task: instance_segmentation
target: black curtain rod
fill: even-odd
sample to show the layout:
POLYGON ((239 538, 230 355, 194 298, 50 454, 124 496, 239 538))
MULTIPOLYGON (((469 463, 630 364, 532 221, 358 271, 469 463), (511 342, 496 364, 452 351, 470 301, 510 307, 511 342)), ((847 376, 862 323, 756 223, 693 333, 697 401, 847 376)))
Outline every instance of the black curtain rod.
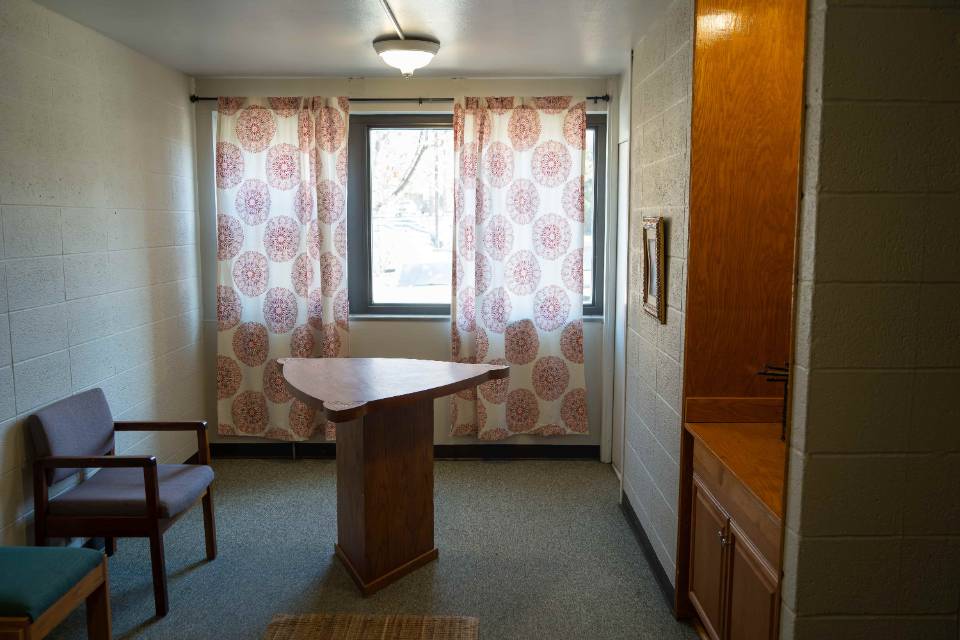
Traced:
MULTIPOLYGON (((424 98, 348 98, 351 102, 366 103, 408 103, 415 102, 419 104, 432 103, 452 102, 455 98, 424 98)), ((216 101, 219 97, 213 97, 199 96, 194 94, 190 96, 190 100, 193 104, 199 101, 216 101)), ((601 96, 587 96, 587 100, 591 100, 595 103, 599 101, 609 102, 610 98, 609 94, 605 94, 601 96)))

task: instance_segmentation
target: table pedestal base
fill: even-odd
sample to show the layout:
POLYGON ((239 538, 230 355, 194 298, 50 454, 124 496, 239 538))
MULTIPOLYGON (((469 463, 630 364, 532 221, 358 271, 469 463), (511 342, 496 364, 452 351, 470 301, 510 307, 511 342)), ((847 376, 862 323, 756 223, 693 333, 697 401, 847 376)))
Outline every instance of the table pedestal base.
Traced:
POLYGON ((368 596, 385 587, 409 573, 438 558, 438 549, 434 548, 427 552, 411 560, 405 564, 375 579, 371 582, 366 582, 353 566, 340 545, 335 544, 335 555, 341 562, 361 592, 364 597, 368 596))
POLYGON ((369 595, 437 557, 438 553, 434 543, 433 476, 433 398, 419 400, 366 415, 356 421, 339 424, 337 430, 337 486, 338 542, 334 550, 363 594, 369 595))

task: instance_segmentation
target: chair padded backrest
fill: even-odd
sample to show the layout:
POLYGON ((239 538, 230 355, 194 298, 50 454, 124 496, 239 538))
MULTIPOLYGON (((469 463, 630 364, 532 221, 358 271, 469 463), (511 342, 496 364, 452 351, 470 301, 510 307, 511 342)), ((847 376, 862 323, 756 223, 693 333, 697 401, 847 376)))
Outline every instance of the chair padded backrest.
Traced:
MULTIPOLYGON (((37 411, 27 419, 36 457, 59 456, 101 456, 114 449, 114 425, 111 412, 102 389, 96 388, 66 398, 37 411)), ((56 469, 49 476, 49 482, 56 482, 77 473, 79 469, 56 469)))

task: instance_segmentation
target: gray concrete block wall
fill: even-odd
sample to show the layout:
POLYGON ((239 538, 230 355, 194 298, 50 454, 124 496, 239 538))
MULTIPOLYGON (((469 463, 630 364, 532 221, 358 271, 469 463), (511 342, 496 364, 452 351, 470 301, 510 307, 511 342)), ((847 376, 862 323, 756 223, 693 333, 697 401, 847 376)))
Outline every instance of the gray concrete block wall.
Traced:
POLYGON ((960 635, 960 413, 960 169, 960 11, 955 2, 816 2, 810 4, 807 64, 806 127, 796 320, 796 361, 786 523, 782 621, 782 638, 923 638, 956 640, 960 635))
MULTIPOLYGON (((188 101, 191 79, 27 0, 5 0, 0 3, 0 113, 4 114, 3 135, 0 139, 0 537, 0 544, 24 544, 31 521, 32 501, 28 444, 23 421, 34 409, 89 387, 103 387, 117 419, 170 419, 203 417, 199 274, 197 258, 193 110, 188 101)), ((117 441, 118 454, 151 453, 168 462, 181 462, 196 450, 194 434, 146 433, 124 433, 117 441)))
POLYGON ((693 34, 693 0, 675 0, 634 46, 631 119, 631 166, 626 387, 626 421, 623 471, 624 489, 670 579, 674 579, 676 558, 681 394, 687 233, 693 34), (642 310, 642 222, 644 215, 665 217, 667 321, 663 326, 642 310))

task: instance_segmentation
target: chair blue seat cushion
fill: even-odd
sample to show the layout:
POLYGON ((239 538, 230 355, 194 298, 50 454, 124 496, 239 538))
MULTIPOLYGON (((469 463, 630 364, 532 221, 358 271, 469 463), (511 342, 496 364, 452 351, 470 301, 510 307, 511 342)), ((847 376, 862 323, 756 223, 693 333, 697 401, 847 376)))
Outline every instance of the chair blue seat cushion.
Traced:
MULTIPOLYGON (((104 468, 82 483, 51 500, 49 504, 49 515, 54 516, 146 516, 146 503, 142 468, 104 468)), ((159 464, 158 468, 160 518, 172 518, 189 508, 203 493, 214 479, 214 472, 208 465, 159 464)))
POLYGON ((60 598, 103 561, 104 553, 92 549, 65 547, 0 547, 0 617, 18 617, 25 616, 35 621, 60 598))

